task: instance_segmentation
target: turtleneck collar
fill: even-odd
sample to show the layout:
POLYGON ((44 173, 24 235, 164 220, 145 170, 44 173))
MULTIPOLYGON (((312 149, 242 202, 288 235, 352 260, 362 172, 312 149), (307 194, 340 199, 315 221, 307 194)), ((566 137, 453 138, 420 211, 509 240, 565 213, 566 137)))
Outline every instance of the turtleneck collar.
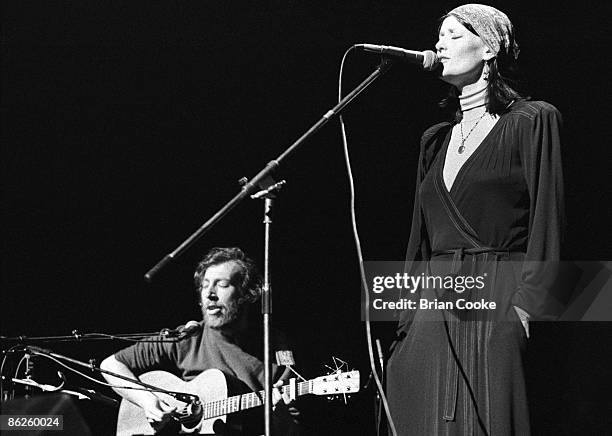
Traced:
POLYGON ((487 86, 487 82, 485 82, 480 86, 475 89, 463 90, 463 94, 459 95, 459 99, 461 110, 465 116, 465 112, 477 108, 486 106, 487 86))

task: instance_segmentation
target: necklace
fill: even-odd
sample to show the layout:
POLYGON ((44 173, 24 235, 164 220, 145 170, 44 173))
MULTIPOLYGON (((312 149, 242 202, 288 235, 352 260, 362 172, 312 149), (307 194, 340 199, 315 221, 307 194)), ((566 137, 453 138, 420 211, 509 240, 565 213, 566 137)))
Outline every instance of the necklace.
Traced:
POLYGON ((465 147, 464 145, 467 140, 471 134, 477 126, 487 113, 488 112, 484 112, 478 119, 477 121, 465 137, 464 138, 463 129, 463 122, 460 123, 461 143, 461 144, 458 149, 458 153, 461 154, 465 151, 465 147))

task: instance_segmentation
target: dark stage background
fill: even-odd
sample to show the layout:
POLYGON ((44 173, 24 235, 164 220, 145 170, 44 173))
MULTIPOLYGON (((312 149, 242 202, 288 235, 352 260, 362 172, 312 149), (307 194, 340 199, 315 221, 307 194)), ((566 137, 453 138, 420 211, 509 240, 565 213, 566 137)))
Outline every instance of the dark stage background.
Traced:
MULTIPOLYGON (((190 277, 199 256, 211 246, 242 246, 261 266, 263 242, 262 203, 247 200, 150 285, 144 283, 143 274, 239 191, 238 178, 251 177, 335 104, 339 63, 344 50, 354 43, 366 42, 396 45, 412 49, 432 49, 436 40, 437 18, 460 3, 388 1, 307 2, 287 1, 231 2, 198 1, 48 2, 2 2, 2 161, 4 196, 1 326, 3 336, 68 334, 73 328, 85 332, 135 332, 171 327, 199 317, 190 277)), ((349 193, 338 125, 334 120, 287 162, 278 173, 289 181, 278 201, 273 233, 274 324, 293 337, 304 374, 316 377, 334 354, 368 375, 367 353, 360 313, 360 284, 349 218, 349 193)), ((609 190, 610 142, 608 73, 609 34, 604 2, 530 2, 508 1, 489 3, 507 12, 518 30, 522 64, 532 97, 552 102, 565 115, 564 159, 568 210, 567 256, 577 260, 611 259, 609 190)), ((402 260, 408 237, 419 136, 425 128, 444 117, 436 105, 447 89, 442 82, 409 66, 397 65, 349 108, 346 117, 358 197, 358 215, 365 260, 402 260)), ((600 434, 607 428, 612 406, 609 400, 612 328, 606 324, 555 324, 535 325, 528 355, 535 434, 600 434)), ((356 397, 346 411, 334 406, 323 421, 342 423, 336 434, 373 434, 371 398, 366 394, 356 397)), ((345 70, 345 87, 354 86, 378 64, 376 55, 350 55, 345 70)), ((99 342, 54 347, 76 358, 101 358, 123 345, 99 342)), ((394 331, 391 323, 378 323, 373 332, 387 345, 394 331)))

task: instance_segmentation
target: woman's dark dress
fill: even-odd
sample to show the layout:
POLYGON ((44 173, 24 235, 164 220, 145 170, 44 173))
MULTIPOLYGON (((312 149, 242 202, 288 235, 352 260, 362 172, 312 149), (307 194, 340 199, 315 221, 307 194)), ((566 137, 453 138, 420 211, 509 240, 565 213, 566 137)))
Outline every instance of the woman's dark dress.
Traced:
MULTIPOLYGON (((414 212, 407 260, 430 260, 429 267, 432 274, 486 275, 488 286, 477 292, 463 292, 461 298, 497 301, 496 321, 485 320, 483 311, 460 311, 418 310, 410 321, 406 312, 399 326, 399 338, 388 365, 388 398, 394 422, 399 435, 529 435, 529 421, 522 358, 527 336, 512 306, 518 306, 529 313, 534 320, 555 317, 559 308, 552 292, 548 264, 538 262, 559 260, 563 211, 562 176, 560 152, 560 114, 554 107, 544 102, 520 100, 511 106, 461 168, 449 193, 444 183, 442 173, 452 125, 448 123, 439 124, 427 130, 422 139, 414 212)), ((421 298, 444 298, 455 293, 422 289, 421 298)))

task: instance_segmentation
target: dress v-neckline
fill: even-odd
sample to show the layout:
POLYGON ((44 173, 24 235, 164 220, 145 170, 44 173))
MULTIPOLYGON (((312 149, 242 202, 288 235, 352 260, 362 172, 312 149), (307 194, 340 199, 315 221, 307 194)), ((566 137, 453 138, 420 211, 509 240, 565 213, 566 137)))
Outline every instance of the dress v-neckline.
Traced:
POLYGON ((472 163, 477 155, 482 152, 493 133, 503 121, 504 115, 502 115, 493 126, 473 152, 459 168, 451 185, 449 190, 444 179, 444 171, 448 150, 449 147, 453 129, 457 123, 453 124, 447 133, 444 146, 441 155, 441 163, 439 166, 438 173, 445 191, 450 195, 452 195, 453 191, 457 185, 461 183, 464 174, 472 163))

